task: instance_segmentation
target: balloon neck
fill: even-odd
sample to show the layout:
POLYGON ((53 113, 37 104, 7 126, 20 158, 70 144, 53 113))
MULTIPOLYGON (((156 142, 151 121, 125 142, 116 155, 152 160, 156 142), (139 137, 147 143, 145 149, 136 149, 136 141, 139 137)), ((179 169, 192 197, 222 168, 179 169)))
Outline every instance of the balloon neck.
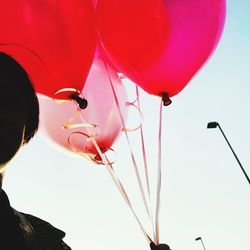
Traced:
POLYGON ((73 94, 72 96, 71 94, 71 98, 77 102, 79 106, 80 109, 86 109, 86 108, 88 104, 87 100, 83 98, 82 98, 76 94, 73 94))
POLYGON ((172 102, 170 98, 169 97, 168 93, 166 92, 165 92, 161 94, 162 98, 163 105, 166 106, 170 105, 172 102))
POLYGON ((101 162, 102 160, 102 159, 99 153, 98 153, 94 156, 94 160, 98 162, 101 162))

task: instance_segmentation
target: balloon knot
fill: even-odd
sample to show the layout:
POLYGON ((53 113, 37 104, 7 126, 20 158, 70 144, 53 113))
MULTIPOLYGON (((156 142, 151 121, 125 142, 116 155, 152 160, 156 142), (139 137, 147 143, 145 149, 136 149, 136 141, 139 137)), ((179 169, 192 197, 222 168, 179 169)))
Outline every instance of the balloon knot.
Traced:
POLYGON ((71 98, 77 102, 79 106, 79 108, 83 109, 87 109, 86 108, 88 104, 87 100, 83 98, 82 98, 79 96, 75 94, 74 94, 70 96, 72 97, 71 98))
POLYGON ((169 97, 168 93, 165 92, 161 94, 162 96, 162 101, 164 106, 167 106, 171 104, 172 102, 170 98, 169 97))
POLYGON ((102 161, 102 159, 99 153, 98 153, 94 156, 94 160, 100 162, 102 161))

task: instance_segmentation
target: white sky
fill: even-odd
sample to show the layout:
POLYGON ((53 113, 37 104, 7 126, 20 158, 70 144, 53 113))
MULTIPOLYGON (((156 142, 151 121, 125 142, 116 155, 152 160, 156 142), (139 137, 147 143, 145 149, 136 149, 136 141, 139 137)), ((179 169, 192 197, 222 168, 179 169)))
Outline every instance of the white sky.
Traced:
MULTIPOLYGON (((198 235, 202 237, 207 250, 250 250, 250 194, 249 186, 232 154, 218 129, 207 130, 206 126, 209 121, 218 121, 222 127, 249 175, 250 175, 250 160, 249 156, 250 140, 250 17, 250 2, 246 0, 233 1, 229 0, 225 31, 219 47, 206 65, 180 94, 173 98, 173 105, 164 109, 163 150, 163 174, 160 241, 169 244, 173 250, 197 250, 202 249, 200 242, 193 241, 198 235)), ((70 156, 57 150, 38 135, 12 162, 6 174, 4 185, 13 206, 17 209, 43 218, 68 233, 65 240, 74 250, 104 250, 149 249, 132 215, 115 188, 104 167, 96 166, 79 157, 70 156)), ((147 138, 148 154, 152 171, 157 167, 156 159, 157 149, 156 139, 157 135, 159 99, 145 94, 143 98, 145 133, 147 138)), ((128 155, 125 138, 121 137, 114 147, 118 154, 116 168, 126 183, 142 221, 146 222, 137 189, 128 155)), ((131 135, 135 144, 134 153, 139 156, 140 152, 137 147, 137 132, 131 135)), ((128 95, 132 97, 131 84, 125 81, 128 91, 128 95)), ((146 228, 150 231, 150 226, 146 224, 146 228)))

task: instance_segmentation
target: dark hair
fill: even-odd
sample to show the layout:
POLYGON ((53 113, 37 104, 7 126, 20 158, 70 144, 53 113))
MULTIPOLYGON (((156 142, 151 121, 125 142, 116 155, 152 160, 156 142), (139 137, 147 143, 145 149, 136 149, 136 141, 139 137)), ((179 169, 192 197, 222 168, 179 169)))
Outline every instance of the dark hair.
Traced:
POLYGON ((24 137, 24 143, 28 143, 29 141, 34 135, 38 129, 39 121, 39 105, 37 97, 33 86, 26 72, 18 62, 8 55, 0 51, 0 82, 2 77, 8 78, 13 84, 21 93, 24 100, 25 106, 25 115, 26 117, 24 137))

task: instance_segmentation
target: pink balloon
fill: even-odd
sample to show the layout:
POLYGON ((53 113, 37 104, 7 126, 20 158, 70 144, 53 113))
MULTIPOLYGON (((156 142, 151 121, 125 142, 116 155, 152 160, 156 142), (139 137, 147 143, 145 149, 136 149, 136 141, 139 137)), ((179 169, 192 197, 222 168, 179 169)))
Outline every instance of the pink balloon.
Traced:
POLYGON ((84 121, 82 121, 79 115, 69 123, 74 124, 93 124, 98 127, 80 127, 67 129, 63 128, 64 124, 68 122, 74 115, 77 109, 77 105, 74 102, 56 103, 52 100, 43 96, 39 96, 40 110, 40 131, 49 139, 62 148, 72 152, 72 149, 79 151, 85 154, 89 154, 97 158, 99 155, 94 145, 87 135, 94 135, 97 143, 103 153, 107 151, 112 145, 121 132, 123 127, 110 83, 109 76, 110 75, 119 104, 121 113, 124 120, 127 118, 127 111, 126 102, 127 98, 125 89, 120 79, 115 71, 109 66, 107 71, 104 63, 100 58, 95 58, 82 94, 87 99, 88 103, 88 107, 80 112, 84 121))
POLYGON ((190 80, 204 64, 217 46, 223 30, 225 20, 226 6, 225 0, 176 0, 172 1, 166 0, 108 0, 98 0, 97 7, 97 15, 99 34, 103 45, 108 55, 116 67, 126 76, 139 85, 146 91, 151 94, 162 96, 164 92, 170 96, 174 96, 182 90, 190 80))

